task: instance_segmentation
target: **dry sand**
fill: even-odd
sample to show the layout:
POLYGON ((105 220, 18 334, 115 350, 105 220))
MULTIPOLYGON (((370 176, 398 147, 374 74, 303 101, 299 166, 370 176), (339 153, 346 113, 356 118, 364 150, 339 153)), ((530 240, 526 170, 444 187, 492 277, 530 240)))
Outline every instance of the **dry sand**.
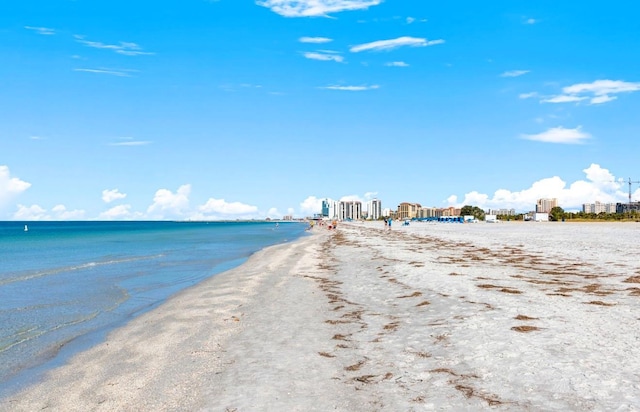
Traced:
POLYGON ((314 236, 260 251, 241 267, 216 276, 180 294, 109 335, 107 341, 74 357, 68 364, 52 371, 43 382, 0 402, 0 411, 110 411, 117 410, 306 411, 541 410, 640 410, 640 265, 632 249, 640 237, 640 224, 415 224, 386 231, 376 223, 341 225, 336 232, 316 227, 314 236))

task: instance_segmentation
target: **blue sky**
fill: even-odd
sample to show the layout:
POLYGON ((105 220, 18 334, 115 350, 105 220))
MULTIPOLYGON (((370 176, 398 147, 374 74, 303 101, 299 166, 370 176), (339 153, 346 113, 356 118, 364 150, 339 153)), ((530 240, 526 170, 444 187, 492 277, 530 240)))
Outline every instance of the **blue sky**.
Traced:
MULTIPOLYGON (((637 17, 640 7, 636 2, 478 1, 436 2, 409 0, 221 0, 215 1, 25 0, 0 3, 0 220, 87 219, 221 219, 304 216, 318 210, 321 198, 382 199, 383 209, 407 201, 438 207, 469 204, 487 208, 533 209, 537 198, 557 197, 566 210, 577 210, 582 203, 627 201, 629 185, 619 179, 639 180, 640 47, 637 17)), ((640 199, 639 184, 633 184, 634 199, 640 199)))

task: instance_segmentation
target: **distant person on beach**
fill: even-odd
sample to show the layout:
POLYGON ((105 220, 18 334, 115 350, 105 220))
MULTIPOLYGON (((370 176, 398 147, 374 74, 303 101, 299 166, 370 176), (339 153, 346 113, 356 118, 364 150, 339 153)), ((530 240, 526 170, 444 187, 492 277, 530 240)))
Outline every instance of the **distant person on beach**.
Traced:
POLYGON ((385 217, 384 220, 384 224, 386 228, 388 225, 387 219, 385 217))
POLYGON ((388 230, 391 230, 392 223, 392 219, 390 219, 392 218, 388 219, 388 230))

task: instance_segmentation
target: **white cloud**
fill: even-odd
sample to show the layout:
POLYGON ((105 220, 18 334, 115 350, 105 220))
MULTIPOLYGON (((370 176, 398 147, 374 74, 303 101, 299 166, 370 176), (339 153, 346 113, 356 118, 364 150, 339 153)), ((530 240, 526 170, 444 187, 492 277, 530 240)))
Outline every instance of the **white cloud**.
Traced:
POLYGON ((189 208, 189 197, 191 190, 191 185, 185 184, 180 187, 175 194, 167 189, 161 189, 156 192, 152 205, 148 207, 147 212, 148 217, 152 219, 160 219, 183 218, 185 213, 187 213, 189 208))
POLYGON ((305 43, 309 43, 318 44, 332 42, 333 40, 334 39, 323 37, 300 37, 298 42, 305 43))
POLYGON ((107 44, 99 42, 84 40, 84 36, 75 35, 76 41, 88 47, 99 49, 111 50, 119 54, 130 56, 143 55, 151 55, 155 53, 146 52, 142 51, 142 49, 138 44, 131 42, 120 42, 117 44, 107 44))
POLYGON ((350 51, 355 53, 365 51, 371 51, 392 50, 401 47, 409 46, 410 47, 425 47, 444 43, 445 41, 441 39, 429 41, 424 38, 418 38, 405 36, 394 39, 381 40, 354 46, 350 48, 350 51))
POLYGON ((83 72, 99 74, 104 74, 111 75, 119 77, 131 77, 132 73, 138 72, 136 70, 128 69, 115 69, 101 68, 97 69, 83 68, 76 68, 72 70, 78 72, 83 72))
POLYGON ((600 104, 608 102, 617 99, 617 96, 601 95, 602 96, 597 96, 592 98, 590 101, 591 104, 600 104))
POLYGON ((343 86, 334 85, 330 86, 323 87, 321 88, 331 90, 350 91, 359 91, 374 90, 379 88, 379 86, 377 85, 365 86, 343 86))
POLYGON ((582 204, 598 201, 606 203, 626 202, 628 194, 624 189, 625 182, 617 180, 609 171, 596 164, 592 164, 582 171, 586 174, 586 180, 579 180, 568 185, 558 176, 542 179, 533 183, 529 188, 514 192, 504 189, 497 190, 492 197, 488 195, 479 193, 474 191, 466 194, 462 202, 458 203, 456 195, 448 197, 449 204, 460 206, 467 205, 474 205, 484 209, 493 208, 513 208, 519 211, 529 211, 534 209, 537 199, 544 198, 557 198, 560 206, 567 210, 571 209, 576 210, 581 208, 582 204))
POLYGON ((500 76, 503 77, 517 77, 521 76, 530 72, 529 70, 510 70, 512 71, 507 71, 501 74, 500 76))
POLYGON ((640 91, 640 82, 633 83, 631 82, 607 80, 597 80, 591 83, 583 83, 577 84, 563 88, 563 92, 566 94, 592 93, 597 96, 601 96, 606 95, 625 92, 631 92, 640 91))
POLYGON ((151 141, 135 140, 131 137, 123 137, 118 139, 121 141, 111 143, 108 145, 113 146, 140 146, 147 145, 151 143, 151 141))
POLYGON ((410 65, 405 62, 401 61, 393 61, 395 62, 391 62, 385 63, 385 66, 394 67, 407 67, 410 65))
POLYGON ((303 17, 326 16, 330 14, 344 11, 365 9, 380 4, 383 0, 257 0, 256 4, 269 8, 274 12, 285 17, 303 17))
POLYGON ((55 30, 50 28, 42 27, 41 27, 24 26, 25 29, 31 30, 37 32, 38 34, 45 35, 53 35, 55 34, 55 30))
POLYGON ((527 99, 539 96, 537 92, 530 92, 528 93, 523 93, 519 94, 519 98, 522 99, 527 99))
POLYGON ((407 17, 405 21, 406 21, 407 24, 412 24, 416 19, 412 17, 407 17))
POLYGON ((576 96, 572 95, 560 95, 549 98, 545 98, 540 102, 547 103, 562 103, 577 102, 582 101, 587 99, 587 97, 576 96))
POLYGON ((84 219, 86 211, 82 210, 67 210, 64 205, 57 205, 52 208, 53 216, 55 220, 63 220, 63 221, 84 219))
POLYGON ((115 206, 104 212, 99 215, 99 220, 127 220, 142 219, 145 217, 139 213, 131 211, 131 205, 127 204, 115 206))
POLYGON ((14 213, 13 218, 15 220, 33 221, 44 220, 50 220, 52 219, 50 215, 48 215, 46 210, 38 205, 27 206, 20 204, 18 206, 18 210, 14 213))
POLYGON ((535 24, 539 22, 540 21, 533 18, 529 18, 524 21, 524 24, 528 24, 531 25, 535 24))
POLYGON ((362 198, 358 195, 355 194, 351 195, 342 196, 339 201, 346 201, 344 202, 352 201, 356 201, 363 202, 362 198))
POLYGON ((308 196, 304 201, 300 203, 300 211, 302 215, 311 215, 320 213, 322 209, 322 199, 314 196, 308 196))
POLYGON ((126 198, 127 195, 123 193, 120 193, 118 189, 115 189, 109 190, 106 189, 102 191, 102 199, 105 203, 109 203, 114 201, 117 200, 126 198))
POLYGON ((28 189, 32 184, 24 181, 23 181, 16 177, 11 177, 8 166, 4 165, 0 165, 0 207, 6 205, 9 201, 28 189))
POLYGON ((198 210, 200 211, 199 217, 206 220, 210 219, 243 218, 256 218, 258 215, 258 207, 238 202, 228 202, 223 199, 210 198, 204 205, 199 206, 198 210))
POLYGON ((305 58, 314 60, 327 61, 344 62, 344 57, 338 54, 326 52, 306 52, 303 54, 305 58))
POLYGON ((378 195, 378 192, 366 192, 364 196, 365 200, 370 200, 374 198, 378 195))
POLYGON ((640 91, 640 82, 629 82, 617 80, 597 80, 591 83, 581 83, 567 86, 562 89, 562 94, 549 98, 543 99, 542 102, 547 103, 560 103, 577 102, 589 99, 591 104, 600 104, 616 100, 618 96, 611 96, 620 93, 627 93, 640 91))
POLYGON ((13 214, 12 218, 13 220, 36 221, 41 221, 62 220, 64 221, 85 219, 86 212, 83 210, 67 210, 64 205, 57 205, 49 211, 38 205, 25 206, 19 203, 17 211, 13 214))
POLYGON ((581 126, 574 129, 567 129, 561 126, 553 128, 541 133, 532 135, 522 135, 522 138, 529 140, 551 143, 574 144, 579 144, 591 137, 588 133, 581 132, 581 126))
POLYGON ((282 218, 282 214, 279 212, 277 208, 273 207, 274 208, 270 208, 267 213, 267 217, 273 219, 278 219, 282 218))

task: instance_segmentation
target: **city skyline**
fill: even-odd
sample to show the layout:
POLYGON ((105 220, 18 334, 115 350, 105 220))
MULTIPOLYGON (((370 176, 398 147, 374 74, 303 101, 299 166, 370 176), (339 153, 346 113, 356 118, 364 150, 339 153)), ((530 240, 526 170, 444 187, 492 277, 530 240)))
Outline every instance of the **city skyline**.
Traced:
POLYGON ((473 205, 485 209, 532 210, 538 198, 555 198, 565 210, 580 210, 583 204, 627 202, 630 179, 633 200, 640 200, 640 174, 634 154, 640 149, 640 127, 634 116, 640 107, 639 43, 635 13, 640 5, 625 3, 624 9, 587 0, 578 6, 548 1, 434 4, 404 0, 230 0, 152 3, 117 0, 26 0, 0 4, 0 19, 3 92, 0 96, 0 220, 215 220, 302 217, 318 212, 323 198, 369 201, 375 197, 392 208, 407 200, 439 208, 473 205))

